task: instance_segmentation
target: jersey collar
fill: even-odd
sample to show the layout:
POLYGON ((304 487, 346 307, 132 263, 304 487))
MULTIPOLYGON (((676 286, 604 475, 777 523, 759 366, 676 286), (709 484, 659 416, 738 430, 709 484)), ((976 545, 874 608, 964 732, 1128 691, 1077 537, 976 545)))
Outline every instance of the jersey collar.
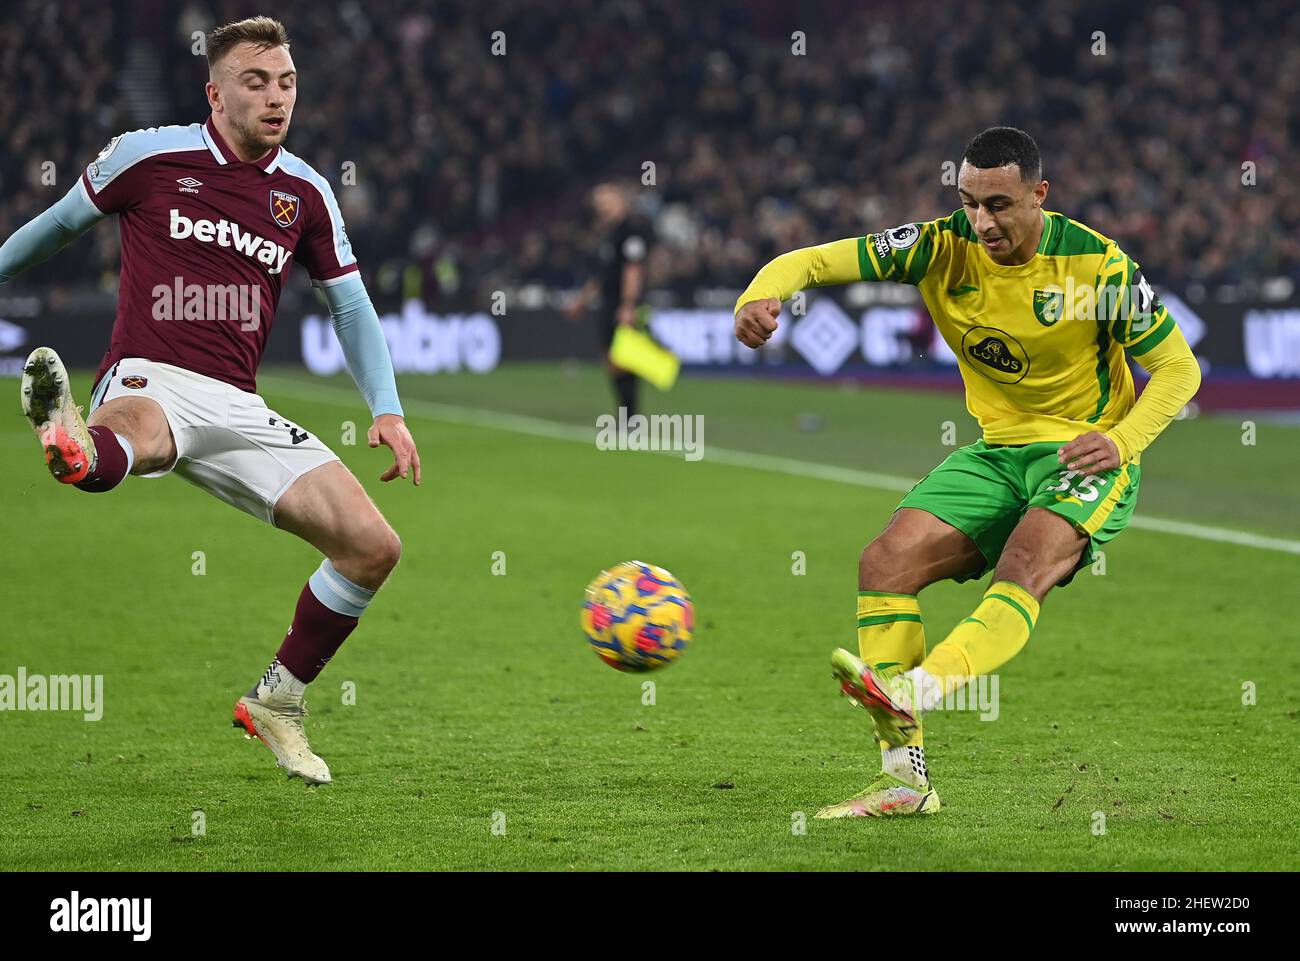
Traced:
POLYGON ((1043 228, 1039 244, 1035 253, 1043 254, 1049 249, 1053 223, 1045 210, 1041 211, 1043 219, 1043 228))
MULTIPOLYGON (((202 131, 205 142, 219 165, 242 163, 216 129, 211 115, 204 123, 202 131)), ((274 150, 250 164, 267 173, 272 173, 278 168, 283 149, 279 145, 274 150)))

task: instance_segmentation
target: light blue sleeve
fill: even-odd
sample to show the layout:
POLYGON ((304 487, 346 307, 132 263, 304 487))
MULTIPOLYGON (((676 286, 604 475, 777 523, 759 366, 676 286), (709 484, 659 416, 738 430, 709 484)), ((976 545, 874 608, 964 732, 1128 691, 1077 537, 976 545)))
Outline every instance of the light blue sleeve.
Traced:
POLYGON ((105 216, 86 195, 80 179, 71 190, 52 206, 13 233, 0 247, 0 287, 25 270, 45 260, 74 240, 105 216))
POLYGON ((334 330, 342 348, 347 367, 374 416, 387 413, 402 416, 403 412, 398 396, 390 353, 377 313, 359 275, 353 274, 345 279, 320 286, 331 313, 334 330))

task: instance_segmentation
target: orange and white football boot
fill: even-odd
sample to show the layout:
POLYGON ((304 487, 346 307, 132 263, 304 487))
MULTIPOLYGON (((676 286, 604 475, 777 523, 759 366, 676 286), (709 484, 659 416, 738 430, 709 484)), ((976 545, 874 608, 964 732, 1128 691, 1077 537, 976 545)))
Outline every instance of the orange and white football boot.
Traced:
POLYGON ((24 366, 21 384, 21 395, 23 411, 37 435, 44 450, 47 467, 57 481, 67 484, 76 484, 85 478, 93 468, 96 455, 94 442, 80 410, 73 401, 66 369, 55 351, 46 347, 39 347, 30 354, 24 366))

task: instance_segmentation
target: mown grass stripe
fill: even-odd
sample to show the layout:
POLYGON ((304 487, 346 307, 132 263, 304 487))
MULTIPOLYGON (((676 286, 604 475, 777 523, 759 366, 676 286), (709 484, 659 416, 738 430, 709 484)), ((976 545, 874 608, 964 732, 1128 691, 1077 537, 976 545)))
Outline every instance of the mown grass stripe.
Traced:
MULTIPOLYGON (((714 463, 905 494, 915 486, 916 479, 791 458, 709 446, 704 460, 714 463)), ((415 398, 402 401, 407 414, 448 423, 509 431, 539 437, 594 445, 597 428, 563 423, 524 415, 440 403, 415 398)), ((1300 541, 1146 515, 1131 518, 1128 527, 1220 543, 1225 543, 1300 556, 1300 541)), ((318 403, 331 403, 346 410, 364 410, 364 403, 357 391, 308 381, 306 377, 261 375, 258 383, 283 395, 318 403)), ((680 451, 652 452, 658 456, 681 458, 680 451)))

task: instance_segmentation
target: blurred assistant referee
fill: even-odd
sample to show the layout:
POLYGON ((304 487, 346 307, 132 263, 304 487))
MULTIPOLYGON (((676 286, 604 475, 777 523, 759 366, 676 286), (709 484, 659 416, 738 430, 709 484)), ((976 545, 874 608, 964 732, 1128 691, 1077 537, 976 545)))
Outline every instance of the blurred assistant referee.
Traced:
POLYGON ((650 228, 632 216, 631 201, 626 188, 614 183, 605 183, 594 188, 591 198, 602 239, 599 250, 599 277, 591 277, 568 312, 574 317, 585 310, 598 291, 602 295, 598 315, 598 338, 619 406, 627 409, 628 417, 638 412, 638 377, 617 367, 610 360, 609 353, 616 329, 621 325, 633 325, 636 320, 636 311, 645 290, 645 266, 649 248, 650 228))

